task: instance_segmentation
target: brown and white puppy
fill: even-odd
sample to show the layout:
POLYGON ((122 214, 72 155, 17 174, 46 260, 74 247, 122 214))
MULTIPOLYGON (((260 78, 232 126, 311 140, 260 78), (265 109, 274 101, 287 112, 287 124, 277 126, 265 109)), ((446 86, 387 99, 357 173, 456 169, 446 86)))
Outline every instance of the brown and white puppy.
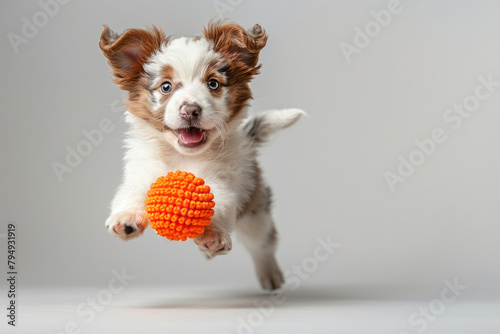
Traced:
POLYGON ((141 235, 148 223, 144 210, 146 193, 151 183, 168 172, 178 170, 188 171, 204 179, 211 188, 217 202, 211 225, 194 241, 208 257, 228 253, 232 246, 230 233, 234 230, 252 256, 261 285, 265 289, 277 289, 283 284, 283 277, 274 256, 277 240, 277 234, 271 215, 271 192, 264 182, 256 159, 258 146, 264 142, 276 131, 294 123, 304 112, 298 109, 272 110, 249 117, 247 108, 252 95, 248 84, 259 71, 258 57, 268 38, 264 30, 258 24, 247 31, 235 23, 213 22, 206 27, 202 36, 172 39, 155 26, 148 30, 130 29, 120 35, 105 27, 100 40, 100 47, 107 58, 115 76, 114 81, 123 89, 129 92, 125 118, 131 127, 127 137, 123 183, 119 187, 111 206, 111 213, 105 224, 110 233, 124 240, 129 240, 141 235))

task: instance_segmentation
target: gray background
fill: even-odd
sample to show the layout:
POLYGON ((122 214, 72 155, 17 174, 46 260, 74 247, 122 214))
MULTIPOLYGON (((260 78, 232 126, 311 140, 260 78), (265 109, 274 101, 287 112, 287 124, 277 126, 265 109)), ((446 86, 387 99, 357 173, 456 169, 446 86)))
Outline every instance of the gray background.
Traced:
MULTIPOLYGON (((318 237, 330 236, 342 246, 303 284, 331 288, 345 286, 390 290, 401 287, 436 295, 443 286, 443 280, 458 277, 470 297, 499 297, 500 208, 498 204, 500 145, 498 134, 500 91, 494 93, 455 131, 441 120, 445 110, 474 92, 479 76, 491 74, 500 81, 499 1, 401 1, 403 9, 348 65, 338 46, 343 42, 353 44, 354 30, 372 20, 369 11, 386 9, 386 1, 244 1, 223 15, 247 27, 259 22, 271 35, 261 55, 262 74, 254 80, 252 110, 292 107, 303 108, 310 115, 277 136, 260 154, 266 177, 275 190, 275 215, 281 237, 278 258, 284 270, 312 255, 318 237), (406 157, 416 148, 414 140, 428 138, 435 127, 443 127, 449 139, 392 193, 383 176, 385 170, 396 171, 399 155, 406 157)), ((199 34, 210 18, 218 17, 212 1, 72 1, 60 7, 58 12, 16 55, 7 38, 9 32, 21 34, 23 16, 30 18, 41 9, 37 1, 2 1, 0 15, 2 26, 0 74, 2 178, 1 195, 2 229, 11 220, 18 224, 19 283, 21 287, 98 286, 107 283, 112 269, 124 268, 136 278, 134 285, 203 285, 258 288, 249 257, 237 241, 229 255, 206 262, 192 242, 171 242, 155 235, 149 228, 141 238, 126 243, 109 235, 104 228, 109 203, 121 179, 122 140, 126 129, 117 101, 124 95, 111 81, 110 69, 97 46, 103 23, 117 31, 154 24, 177 36, 199 34), (117 127, 59 183, 52 167, 54 161, 64 163, 67 145, 74 149, 85 137, 81 131, 95 129, 103 118, 111 119, 117 127)))

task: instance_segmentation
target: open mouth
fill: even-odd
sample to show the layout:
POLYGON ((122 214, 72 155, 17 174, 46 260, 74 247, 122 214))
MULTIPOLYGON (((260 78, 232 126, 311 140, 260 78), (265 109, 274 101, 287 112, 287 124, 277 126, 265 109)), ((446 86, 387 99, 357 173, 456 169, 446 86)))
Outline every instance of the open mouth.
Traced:
POLYGON ((178 132, 179 143, 187 147, 196 147, 203 144, 206 140, 207 136, 207 131, 196 127, 190 127, 188 128, 179 129, 178 132))

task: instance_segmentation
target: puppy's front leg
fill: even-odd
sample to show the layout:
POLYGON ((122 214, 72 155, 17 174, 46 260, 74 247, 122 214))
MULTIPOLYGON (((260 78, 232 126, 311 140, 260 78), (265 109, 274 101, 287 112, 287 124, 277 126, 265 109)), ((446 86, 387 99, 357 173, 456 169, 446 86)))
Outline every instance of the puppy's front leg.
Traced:
POLYGON ((125 160, 124 181, 118 190, 111 204, 111 213, 105 224, 109 232, 123 240, 129 240, 141 236, 148 224, 147 215, 145 211, 145 198, 152 182, 164 173, 165 168, 147 150, 133 147, 126 153, 125 160))
POLYGON ((230 234, 234 228, 236 220, 236 213, 235 196, 227 188, 217 186, 216 181, 211 183, 211 189, 214 196, 214 200, 216 204, 214 208, 214 215, 212 218, 211 224, 205 228, 205 232, 199 235, 194 241, 198 246, 201 252, 203 252, 208 258, 212 258, 217 255, 227 254, 232 248, 232 243, 230 234))

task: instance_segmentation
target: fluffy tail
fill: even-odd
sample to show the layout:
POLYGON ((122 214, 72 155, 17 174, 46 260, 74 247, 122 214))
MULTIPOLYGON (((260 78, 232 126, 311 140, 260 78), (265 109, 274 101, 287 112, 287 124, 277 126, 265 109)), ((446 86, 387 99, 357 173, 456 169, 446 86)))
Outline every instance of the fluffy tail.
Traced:
POLYGON ((293 124, 303 115, 307 115, 302 109, 283 109, 281 110, 270 110, 262 112, 248 118, 242 125, 248 136, 251 140, 253 146, 258 146, 268 141, 273 134, 279 130, 289 127, 293 124))

